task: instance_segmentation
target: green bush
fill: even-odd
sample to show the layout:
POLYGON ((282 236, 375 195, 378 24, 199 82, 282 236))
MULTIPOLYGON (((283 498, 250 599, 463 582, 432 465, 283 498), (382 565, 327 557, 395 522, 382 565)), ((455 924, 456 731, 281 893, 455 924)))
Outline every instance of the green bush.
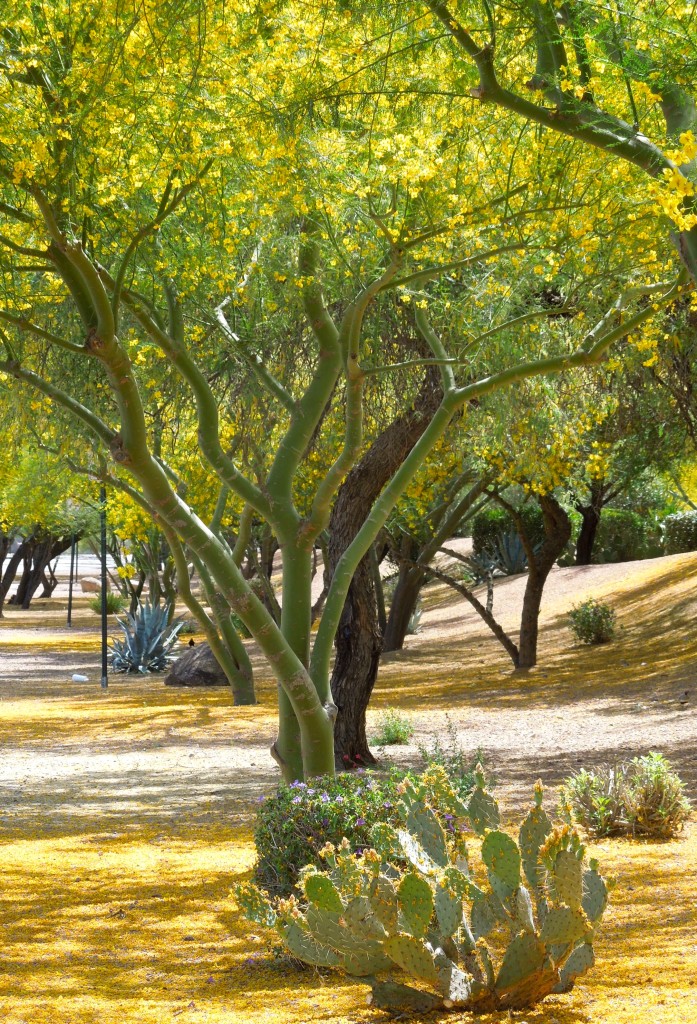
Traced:
POLYGON ((667 839, 681 831, 691 812, 691 806, 684 794, 684 785, 667 760, 660 754, 652 752, 647 755, 613 766, 604 766, 594 771, 583 770, 567 779, 562 789, 562 799, 568 806, 574 819, 598 837, 620 834, 627 834, 667 839))
POLYGON ((378 822, 392 822, 398 798, 397 788, 406 773, 395 770, 385 776, 359 769, 357 773, 340 773, 335 778, 313 779, 311 784, 300 783, 282 784, 275 793, 262 801, 259 806, 254 838, 258 857, 255 873, 256 883, 273 895, 288 895, 296 884, 300 869, 308 863, 321 864, 317 852, 328 842, 339 844, 344 836, 350 836, 353 845, 358 848, 370 846, 370 828, 378 822))
POLYGON ((614 563, 654 557, 661 553, 660 548, 659 532, 654 521, 629 510, 607 508, 602 511, 596 535, 593 552, 593 561, 599 563, 614 563))
MULTIPOLYGON (((445 730, 441 729, 430 744, 419 746, 419 752, 429 770, 433 766, 441 767, 446 771, 458 794, 462 799, 466 799, 475 787, 475 775, 477 767, 485 764, 483 752, 479 749, 472 753, 464 750, 459 740, 456 726, 446 713, 445 730), (442 738, 444 732, 446 738, 442 738)), ((488 779, 489 788, 493 787, 495 780, 489 772, 488 779)))
POLYGON ((697 550, 697 511, 687 511, 666 516, 663 523, 664 550, 666 554, 678 554, 697 550))
POLYGON ((486 551, 494 551, 499 534, 511 528, 511 522, 509 514, 501 507, 497 505, 489 505, 472 518, 472 531, 473 553, 479 555, 486 551))
MULTIPOLYGON (((106 606, 107 614, 111 615, 122 613, 126 605, 127 601, 121 594, 113 592, 107 592, 106 599, 106 606)), ((102 611, 101 598, 101 591, 97 596, 89 601, 89 607, 96 615, 101 615, 102 611)))
POLYGON ((627 765, 601 766, 602 767, 590 772, 583 769, 566 780, 562 789, 562 803, 567 805, 574 819, 598 837, 620 834, 627 831, 626 814, 623 799, 623 792, 627 765))
POLYGON ((572 608, 569 614, 570 628, 579 641, 589 644, 599 644, 611 641, 614 637, 616 626, 616 614, 608 605, 595 599, 591 598, 572 608))
POLYGON ((625 801, 627 818, 633 834, 666 839, 681 831, 691 812, 691 804, 684 794, 684 784, 662 755, 653 752, 646 756, 637 758, 632 761, 627 777, 625 801))
POLYGON ((414 734, 414 728, 409 719, 395 708, 389 708, 380 715, 377 721, 377 729, 372 741, 378 746, 407 744, 414 734))

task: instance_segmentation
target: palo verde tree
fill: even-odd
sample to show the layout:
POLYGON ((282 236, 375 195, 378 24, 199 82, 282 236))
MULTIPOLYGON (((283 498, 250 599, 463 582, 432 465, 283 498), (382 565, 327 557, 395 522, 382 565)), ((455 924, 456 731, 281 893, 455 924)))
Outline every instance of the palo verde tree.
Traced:
MULTIPOLYGON (((657 238, 666 233, 661 221, 666 222, 680 257, 692 276, 697 278, 697 212, 695 206, 695 185, 697 181, 697 105, 695 98, 696 36, 691 5, 668 5, 638 0, 603 7, 581 0, 567 3, 527 0, 513 6, 488 0, 465 6, 452 0, 428 0, 411 8, 419 15, 429 14, 434 20, 423 25, 435 45, 446 49, 451 59, 444 61, 443 89, 452 84, 461 97, 505 110, 518 120, 521 141, 533 125, 559 133, 639 170, 644 176, 645 201, 639 214, 644 219, 646 235, 657 238), (446 40, 435 39, 445 29, 446 40)), ((620 182, 625 175, 618 164, 610 171, 620 182)))
MULTIPOLYGON (((338 3, 324 25, 303 5, 287 4, 274 14, 182 1, 155 5, 80 0, 40 8, 21 1, 2 42, 0 153, 2 387, 43 396, 42 416, 52 444, 76 466, 129 495, 162 528, 177 564, 194 561, 213 602, 216 594, 245 623, 279 684, 279 727, 273 753, 289 781, 334 771, 333 724, 336 712, 328 683, 332 646, 352 577, 398 500, 453 419, 493 393, 539 375, 552 375, 601 360, 611 345, 651 319, 684 285, 674 274, 649 276, 626 293, 624 260, 617 265, 617 289, 598 318, 569 321, 568 331, 529 332, 540 312, 503 321, 509 307, 492 303, 480 288, 464 288, 476 312, 457 318, 446 289, 458 289, 459 272, 491 280, 494 265, 509 281, 565 260, 556 238, 530 242, 531 217, 524 208, 526 187, 509 182, 487 143, 506 134, 495 118, 461 119, 450 133, 444 101, 366 104, 361 97, 308 102, 354 64, 361 28, 347 38, 351 19, 338 3), (443 394, 415 444, 391 475, 337 562, 317 632, 310 636, 313 545, 328 525, 336 495, 367 444, 366 377, 395 373, 389 339, 380 334, 380 303, 397 293, 419 304, 430 325, 424 336, 443 394), (253 516, 269 525, 283 553, 283 602, 278 624, 240 571, 241 551, 253 516), (265 460, 239 458, 250 398, 229 372, 233 347, 244 352, 251 388, 272 448, 265 460), (168 460, 158 409, 167 387, 177 387, 171 415, 194 427, 195 449, 189 461, 168 460), (339 431, 335 453, 300 511, 296 486, 329 423, 339 431), (214 485, 213 513, 187 482, 193 464, 202 464, 214 485), (221 527, 230 496, 241 507, 234 546, 221 527), (516 343, 474 363, 466 351, 485 352, 501 336, 516 343), (245 334, 245 314, 254 307, 255 331, 245 334)), ((409 361, 411 399, 423 372, 423 358, 409 361)), ((592 190, 592 167, 583 186, 592 190)))

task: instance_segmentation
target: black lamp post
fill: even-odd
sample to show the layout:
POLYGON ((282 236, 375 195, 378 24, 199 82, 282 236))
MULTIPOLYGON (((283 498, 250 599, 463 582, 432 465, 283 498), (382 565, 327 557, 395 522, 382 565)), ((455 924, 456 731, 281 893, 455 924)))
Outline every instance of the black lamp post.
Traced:
POLYGON ((101 536, 100 552, 101 556, 101 666, 102 670, 101 679, 101 689, 108 689, 107 646, 107 545, 106 522, 106 491, 103 484, 100 489, 100 514, 101 536))
POLYGON ((76 558, 76 537, 74 532, 71 537, 70 571, 69 584, 68 606, 67 617, 67 626, 72 627, 73 579, 77 575, 76 558))

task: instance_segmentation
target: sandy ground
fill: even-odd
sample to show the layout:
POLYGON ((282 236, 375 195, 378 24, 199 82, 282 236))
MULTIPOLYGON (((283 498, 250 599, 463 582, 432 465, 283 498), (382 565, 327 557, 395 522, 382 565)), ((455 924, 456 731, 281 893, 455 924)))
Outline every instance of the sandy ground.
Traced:
MULTIPOLYGON (((526 802, 535 777, 554 787, 573 769, 655 749, 667 754, 687 781, 691 795, 697 798, 697 688, 692 689, 695 654, 689 645, 697 591, 697 557, 679 556, 647 562, 555 570, 547 587, 541 623, 540 667, 525 677, 512 672, 510 662, 471 610, 439 584, 426 590, 421 632, 409 638, 405 650, 385 659, 377 686, 369 726, 386 706, 400 706, 417 729, 410 746, 388 748, 381 753, 385 762, 419 764, 423 747, 454 742, 468 753, 480 748, 496 776, 501 801, 510 810, 526 802), (608 593, 620 607, 621 638, 602 649, 575 648, 563 624, 568 607, 587 595, 608 593), (666 613, 666 587, 672 587, 671 621, 661 621, 650 637, 646 631, 652 607, 666 613), (664 596, 654 607, 652 592, 664 596)), ((64 608, 58 603, 35 613, 10 612, 0 624, 0 795, 5 807, 5 823, 14 833, 48 815, 57 821, 97 815, 115 824, 142 808, 164 821, 204 806, 249 823, 255 800, 272 787, 278 776, 267 751, 273 737, 275 689, 257 656, 260 707, 232 709, 226 691, 165 691, 158 676, 135 681, 113 676, 108 691, 101 691, 95 616, 80 607, 72 632, 64 629, 64 608), (114 728, 114 704, 123 706, 123 727, 114 728), (109 707, 109 724, 100 732, 98 715, 109 707), (87 685, 71 682, 74 671, 89 676, 87 685)), ((500 582, 494 607, 504 626, 513 629, 519 616, 524 577, 500 582)))

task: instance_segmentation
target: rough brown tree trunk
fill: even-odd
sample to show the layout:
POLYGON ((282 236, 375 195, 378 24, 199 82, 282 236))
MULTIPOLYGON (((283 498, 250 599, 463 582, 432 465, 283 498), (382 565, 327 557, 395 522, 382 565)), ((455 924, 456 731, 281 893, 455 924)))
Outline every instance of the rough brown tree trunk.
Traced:
MULTIPOLYGON (((382 645, 370 557, 366 555, 359 565, 350 587, 335 640, 336 656, 331 681, 333 700, 339 710, 335 726, 335 754, 337 766, 347 768, 376 763, 367 743, 365 723, 366 712, 375 682, 382 645)), ((423 433, 441 398, 440 383, 436 372, 429 368, 413 409, 396 420, 381 433, 348 475, 338 494, 329 523, 327 553, 330 578, 341 556, 358 532, 380 492, 423 433)))
MULTIPOLYGON (((389 612, 384 640, 384 652, 390 652, 402 649, 405 641, 410 620, 416 606, 426 574, 422 569, 401 565, 389 612)), ((412 551, 407 555, 413 561, 419 556, 414 542, 412 551)))
POLYGON ((10 600, 10 604, 19 606, 24 610, 28 610, 38 587, 45 583, 45 571, 51 561, 70 547, 71 543, 71 536, 55 538, 50 535, 39 540, 35 538, 28 542, 28 547, 24 554, 24 569, 16 592, 10 600))
POLYGON ((577 503, 576 508, 582 517, 582 524, 577 541, 575 563, 577 565, 591 565, 594 543, 603 507, 605 503, 605 488, 602 482, 592 481, 590 493, 590 501, 586 504, 577 503))
POLYGON ((537 498, 543 513, 545 538, 541 547, 537 552, 533 551, 527 537, 522 537, 525 546, 529 564, 529 573, 524 595, 519 641, 519 656, 518 665, 521 670, 536 666, 540 607, 544 587, 549 574, 557 559, 562 553, 571 536, 571 524, 566 512, 552 495, 542 495, 537 498))
POLYGON ((7 594, 16 576, 19 566, 23 559, 24 555, 24 546, 27 541, 22 541, 17 549, 7 563, 0 581, 0 617, 3 617, 3 608, 7 594))

